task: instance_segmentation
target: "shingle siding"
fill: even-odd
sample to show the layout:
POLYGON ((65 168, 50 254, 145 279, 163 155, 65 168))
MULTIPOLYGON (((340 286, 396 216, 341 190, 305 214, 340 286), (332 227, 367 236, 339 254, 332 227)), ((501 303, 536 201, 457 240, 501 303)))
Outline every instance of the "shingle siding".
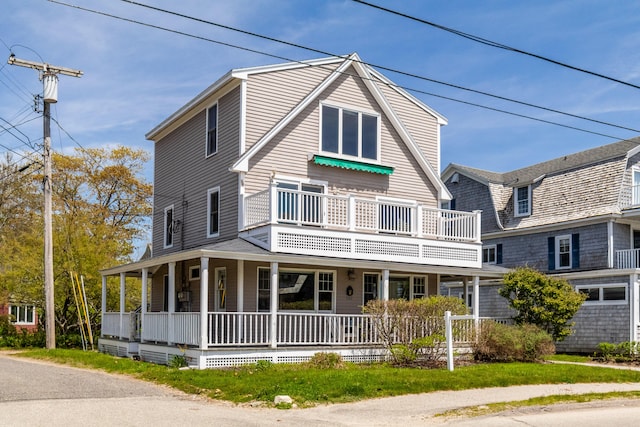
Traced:
POLYGON ((462 174, 458 174, 458 183, 452 183, 450 177, 445 183, 455 201, 455 210, 470 212, 474 210, 482 210, 481 221, 481 229, 483 233, 499 231, 494 213, 495 211, 491 200, 491 196, 487 186, 462 174))
POLYGON ((601 223, 582 227, 571 228, 550 232, 546 232, 512 236, 498 237, 483 240, 483 245, 502 244, 502 266, 509 268, 521 266, 528 266, 544 272, 556 273, 560 271, 557 267, 550 271, 548 259, 548 239, 558 236, 578 234, 579 238, 579 267, 561 271, 564 272, 608 268, 607 238, 608 240, 607 223, 601 223))

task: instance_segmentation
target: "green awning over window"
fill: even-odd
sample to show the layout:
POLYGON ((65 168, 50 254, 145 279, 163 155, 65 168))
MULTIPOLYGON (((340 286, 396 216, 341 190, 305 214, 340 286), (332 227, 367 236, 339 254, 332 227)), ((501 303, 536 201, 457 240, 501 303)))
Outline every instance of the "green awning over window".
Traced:
POLYGON ((385 166, 369 163, 358 161, 342 159, 318 155, 313 155, 313 162, 318 165, 333 167, 379 174, 385 175, 389 175, 393 173, 393 167, 385 166))

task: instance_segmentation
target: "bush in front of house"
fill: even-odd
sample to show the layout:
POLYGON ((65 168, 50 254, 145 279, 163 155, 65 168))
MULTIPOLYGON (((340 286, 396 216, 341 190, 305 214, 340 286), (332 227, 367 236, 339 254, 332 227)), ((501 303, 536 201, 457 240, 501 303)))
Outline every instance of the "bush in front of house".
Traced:
POLYGON ((45 339, 44 332, 39 330, 35 332, 28 332, 25 330, 18 330, 12 323, 9 316, 3 315, 0 318, 0 347, 20 348, 45 347, 45 339))
POLYGON ((630 342, 624 342, 616 344, 612 343, 604 342, 598 344, 598 350, 596 356, 601 359, 606 361, 627 362, 636 362, 640 361, 640 343, 632 341, 630 342))
POLYGON ((478 337, 473 347, 475 360, 490 362, 532 362, 542 360, 544 357, 555 353, 555 344, 551 335, 537 326, 529 324, 515 325, 505 325, 492 321, 488 321, 483 323, 478 337))
POLYGON ((370 300, 365 307, 364 312, 372 316, 378 336, 385 347, 389 352, 392 362, 397 365, 409 365, 418 361, 433 363, 443 360, 446 350, 444 312, 450 311, 454 314, 467 314, 468 310, 462 299, 454 297, 435 296, 408 301, 400 299, 387 301, 377 300, 370 300))

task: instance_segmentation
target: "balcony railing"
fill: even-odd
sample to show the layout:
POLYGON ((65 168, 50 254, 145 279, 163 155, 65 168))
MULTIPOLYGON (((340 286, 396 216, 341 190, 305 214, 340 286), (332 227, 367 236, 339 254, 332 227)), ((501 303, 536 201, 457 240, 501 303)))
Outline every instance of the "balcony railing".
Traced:
POLYGON ((633 185, 629 186, 623 186, 621 193, 620 200, 620 207, 624 209, 625 208, 635 207, 640 205, 640 185, 633 185))
POLYGON ((248 229, 267 224, 289 224, 368 233, 390 234, 458 241, 478 242, 480 238, 480 212, 466 212, 446 210, 427 207, 417 204, 377 200, 351 196, 333 195, 279 188, 273 185, 268 189, 245 197, 244 210, 244 228, 248 229))
POLYGON ((625 250, 620 250, 616 251, 616 268, 621 269, 631 269, 640 268, 640 249, 629 249, 625 250))

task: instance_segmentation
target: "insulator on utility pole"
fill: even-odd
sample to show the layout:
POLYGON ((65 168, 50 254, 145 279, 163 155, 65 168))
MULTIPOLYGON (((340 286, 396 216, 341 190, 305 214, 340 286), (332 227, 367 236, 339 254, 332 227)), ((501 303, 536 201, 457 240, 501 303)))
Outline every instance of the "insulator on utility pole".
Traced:
POLYGON ((9 64, 35 69, 42 72, 44 109, 43 114, 44 154, 44 178, 43 182, 44 204, 43 214, 44 230, 44 280, 45 302, 45 321, 46 349, 54 349, 56 345, 55 338, 55 314, 54 291, 53 249, 52 226, 52 172, 50 130, 50 103, 57 103, 58 91, 58 74, 68 75, 78 77, 82 75, 82 71, 19 59, 12 53, 8 60, 9 64))

